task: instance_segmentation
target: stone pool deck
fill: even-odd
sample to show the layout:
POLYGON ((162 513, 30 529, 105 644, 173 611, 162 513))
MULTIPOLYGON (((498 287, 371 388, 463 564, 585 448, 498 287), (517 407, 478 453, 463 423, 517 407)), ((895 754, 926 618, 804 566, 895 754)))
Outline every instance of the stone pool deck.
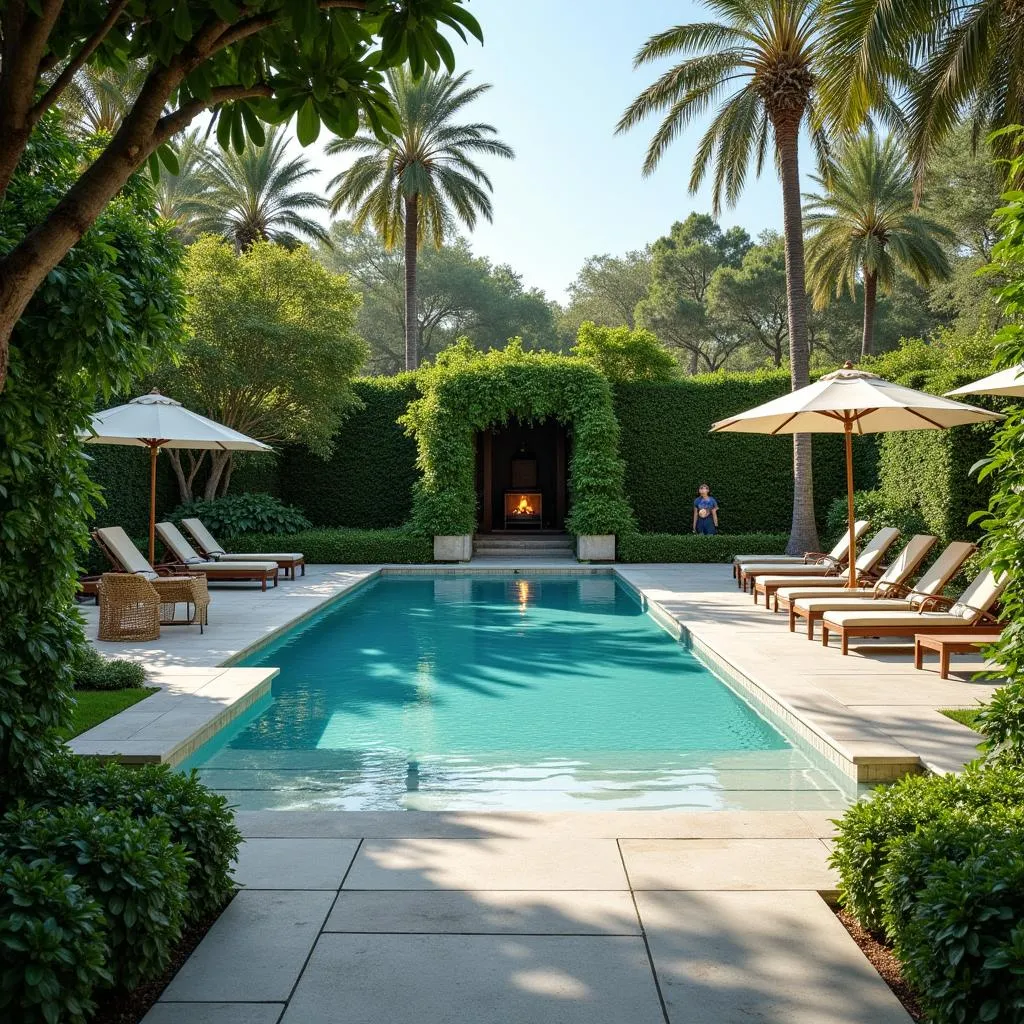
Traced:
MULTIPOLYGON (((729 1024, 906 1024, 910 1019, 819 896, 836 885, 827 861, 832 826, 827 815, 805 812, 428 813, 280 812, 240 812, 244 842, 238 867, 239 893, 145 1018, 147 1024, 729 1024)), ((926 764, 952 771, 974 756, 975 734, 937 713, 943 706, 969 706, 986 698, 992 687, 967 681, 980 661, 958 658, 950 681, 913 669, 911 657, 893 648, 843 657, 803 638, 735 588, 727 565, 616 566, 616 571, 690 632, 696 645, 731 674, 741 674, 857 766, 926 764)), ((219 666, 374 573, 378 567, 313 566, 306 577, 270 592, 215 588, 210 630, 168 629, 158 643, 96 646, 157 668, 161 686, 219 666)), ((495 571, 513 566, 491 560, 468 568, 495 571)), ((519 569, 579 570, 549 563, 519 569)))
POLYGON ((682 1024, 906 1024, 910 1019, 818 894, 835 885, 826 861, 831 826, 826 817, 807 812, 502 814, 249 812, 238 815, 245 836, 236 878, 245 886, 164 992, 144 1024, 682 1024))

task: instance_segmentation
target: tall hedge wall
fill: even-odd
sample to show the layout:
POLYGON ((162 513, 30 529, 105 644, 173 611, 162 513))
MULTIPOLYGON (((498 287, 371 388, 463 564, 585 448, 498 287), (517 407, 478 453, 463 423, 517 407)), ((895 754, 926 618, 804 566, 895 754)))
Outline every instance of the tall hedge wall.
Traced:
MULTIPOLYGON (((615 406, 621 429, 620 452, 626 463, 626 491, 642 531, 673 533, 690 531, 692 504, 699 483, 707 481, 720 505, 720 524, 726 532, 789 532, 792 509, 792 437, 726 433, 708 434, 711 423, 782 395, 789 390, 789 374, 780 371, 759 374, 715 374, 666 383, 631 382, 615 385, 615 406)), ((816 509, 819 523, 823 523, 832 499, 845 492, 845 459, 840 435, 817 435, 814 439, 814 470, 816 509)), ((877 445, 874 437, 855 438, 855 478, 858 489, 873 488, 877 482, 877 445)))
POLYGON ((415 465, 416 444, 396 421, 418 394, 414 374, 403 374, 393 377, 364 378, 353 383, 354 389, 364 407, 347 418, 337 436, 333 455, 326 461, 301 448, 284 447, 279 465, 280 497, 287 503, 300 507, 315 526, 374 528, 398 526, 409 520, 412 504, 412 486, 418 475, 415 465))

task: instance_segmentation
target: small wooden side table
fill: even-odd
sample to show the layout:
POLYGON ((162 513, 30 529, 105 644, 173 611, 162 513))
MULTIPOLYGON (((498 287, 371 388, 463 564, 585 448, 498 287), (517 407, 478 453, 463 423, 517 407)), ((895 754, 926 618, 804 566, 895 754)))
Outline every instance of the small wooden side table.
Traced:
POLYGON ((941 679, 948 679, 951 655, 970 653, 984 646, 997 642, 1002 634, 998 631, 992 632, 977 632, 958 634, 930 635, 916 635, 914 660, 916 669, 922 669, 925 649, 936 651, 939 656, 939 673, 941 679))

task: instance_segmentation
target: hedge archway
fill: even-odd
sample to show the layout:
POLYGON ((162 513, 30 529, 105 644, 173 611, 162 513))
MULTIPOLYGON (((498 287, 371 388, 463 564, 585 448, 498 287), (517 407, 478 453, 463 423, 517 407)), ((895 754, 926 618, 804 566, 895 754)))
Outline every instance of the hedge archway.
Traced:
POLYGON ((568 477, 570 509, 565 526, 575 534, 620 534, 632 528, 633 517, 623 489, 624 465, 618 453, 619 430, 608 381, 590 365, 578 359, 549 353, 524 351, 517 340, 503 349, 480 353, 464 342, 441 354, 435 366, 422 370, 419 383, 422 397, 411 403, 401 421, 417 443, 417 463, 421 476, 414 491, 413 522, 418 531, 431 535, 453 535, 473 533, 477 522, 474 439, 477 432, 506 423, 512 416, 528 422, 555 418, 572 430, 574 442, 568 477))

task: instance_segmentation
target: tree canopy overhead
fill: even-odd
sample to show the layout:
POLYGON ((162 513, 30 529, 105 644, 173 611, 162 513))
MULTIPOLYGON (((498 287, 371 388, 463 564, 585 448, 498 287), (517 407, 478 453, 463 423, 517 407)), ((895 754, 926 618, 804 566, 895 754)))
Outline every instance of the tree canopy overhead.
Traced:
POLYGON ((86 66, 128 68, 134 61, 142 64, 142 88, 107 143, 67 190, 52 211, 0 258, 0 389, 5 381, 10 333, 39 285, 92 224, 136 169, 159 158, 173 172, 176 163, 167 143, 204 110, 215 110, 220 144, 242 150, 247 138, 261 145, 266 123, 280 123, 295 117, 300 143, 316 141, 322 124, 339 137, 352 137, 362 122, 381 136, 397 127, 384 83, 386 69, 408 64, 413 74, 456 65, 452 47, 440 30, 483 38, 478 24, 461 0, 160 0, 74 0, 2 0, 0 14, 0 200, 36 126, 86 66))

